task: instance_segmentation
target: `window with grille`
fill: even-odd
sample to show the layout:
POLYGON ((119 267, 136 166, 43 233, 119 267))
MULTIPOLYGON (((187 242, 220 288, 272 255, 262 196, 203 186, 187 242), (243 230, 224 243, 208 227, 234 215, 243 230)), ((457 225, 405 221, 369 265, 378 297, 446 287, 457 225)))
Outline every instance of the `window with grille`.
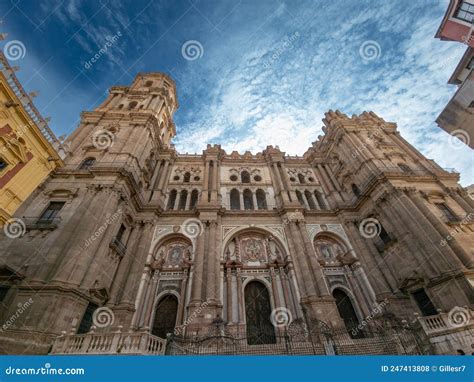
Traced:
POLYGON ((40 217, 39 222, 45 223, 51 222, 56 218, 63 206, 64 206, 65 202, 50 202, 49 206, 47 208, 40 217))
POLYGON ((122 224, 119 229, 118 234, 117 232, 116 238, 117 240, 123 243, 123 239, 122 241, 125 231, 126 231, 126 227, 122 224))
POLYGON ((454 15, 454 17, 467 22, 472 23, 474 22, 474 3, 471 3, 465 0, 464 0, 459 3, 459 4, 457 9, 454 15))

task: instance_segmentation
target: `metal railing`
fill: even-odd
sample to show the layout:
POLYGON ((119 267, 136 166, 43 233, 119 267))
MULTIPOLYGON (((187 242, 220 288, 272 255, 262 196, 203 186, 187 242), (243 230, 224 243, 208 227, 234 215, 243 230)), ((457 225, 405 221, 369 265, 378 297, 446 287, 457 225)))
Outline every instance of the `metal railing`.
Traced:
POLYGON ((114 237, 114 238, 110 244, 110 248, 114 249, 120 256, 124 256, 126 252, 126 245, 121 242, 117 237, 114 237))
POLYGON ((57 217, 50 219, 44 219, 36 217, 26 217, 24 216, 20 218, 24 223, 27 230, 51 230, 57 228, 61 221, 61 217, 57 217))

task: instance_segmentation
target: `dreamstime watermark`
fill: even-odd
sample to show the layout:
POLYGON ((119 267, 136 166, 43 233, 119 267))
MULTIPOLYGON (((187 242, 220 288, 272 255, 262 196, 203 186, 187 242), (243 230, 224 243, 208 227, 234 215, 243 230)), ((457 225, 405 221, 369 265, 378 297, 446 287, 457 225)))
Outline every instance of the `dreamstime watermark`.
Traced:
POLYGON ((381 225, 379 221, 377 219, 373 218, 367 218, 363 220, 362 220, 360 224, 359 225, 359 231, 361 235, 365 238, 369 239, 374 238, 380 234, 381 230, 381 225))
POLYGON ((109 148, 113 146, 115 137, 113 133, 107 130, 103 129, 100 129, 95 132, 94 132, 92 136, 92 140, 93 146, 100 150, 104 150, 109 148))
POLYGON ((3 229, 6 236, 12 239, 18 238, 23 236, 25 234, 26 230, 26 226, 23 220, 18 218, 14 218, 7 220, 7 221, 4 225, 3 229))
POLYGON ((182 45, 181 50, 182 57, 189 61, 193 61, 199 59, 203 57, 204 51, 204 49, 202 45, 199 41, 195 40, 188 40, 182 45))
POLYGON ((113 311, 110 308, 106 307, 101 307, 96 309, 93 313, 93 315, 92 320, 94 325, 99 328, 104 328, 112 325, 113 324, 115 319, 113 311))
POLYGON ((372 40, 368 40, 363 42, 359 48, 359 54, 364 61, 371 61, 376 59, 380 57, 382 52, 382 51, 381 47, 377 41, 372 40))
POLYGON ((50 363, 45 363, 44 367, 37 368, 29 367, 25 367, 19 368, 10 366, 5 369, 5 374, 8 375, 85 375, 85 368, 52 368, 50 363))
POLYGON ((85 69, 87 70, 91 68, 93 64, 95 64, 103 55, 107 53, 108 49, 114 45, 122 35, 122 34, 119 30, 116 34, 111 37, 107 37, 106 39, 107 41, 102 48, 100 48, 98 52, 88 61, 84 64, 85 69))
POLYGON ((0 332, 2 332, 14 326, 15 321, 33 304, 34 300, 30 297, 26 302, 22 303, 21 302, 17 304, 18 310, 17 308, 16 312, 5 321, 0 330, 0 332))
POLYGON ((178 335, 182 334, 182 331, 197 318, 199 314, 201 314, 205 307, 209 306, 209 302, 210 301, 206 300, 189 315, 182 325, 179 326, 174 329, 174 335, 178 335))
POLYGON ((17 40, 13 40, 8 42, 7 42, 4 47, 3 51, 7 59, 13 61, 21 59, 25 57, 26 53, 26 48, 25 46, 21 41, 17 40))
POLYGON ((450 133, 451 135, 449 138, 449 144, 452 148, 457 149, 465 147, 465 145, 469 145, 470 143, 470 137, 468 133, 464 130, 462 129, 456 129, 450 133))
POLYGON ((106 218, 104 224, 103 224, 95 231, 93 235, 86 239, 85 244, 86 249, 94 241, 102 235, 105 231, 107 227, 120 217, 122 210, 119 208, 115 213, 111 215, 106 218))
POLYGON ((375 317, 377 315, 381 313, 385 307, 389 302, 389 301, 386 297, 381 303, 377 305, 372 309, 367 317, 365 317, 363 321, 356 327, 352 329, 352 335, 355 336, 369 324, 375 317))
POLYGON ((193 239, 199 236, 203 233, 203 224, 199 219, 195 218, 191 218, 184 221, 180 228, 184 235, 191 239, 193 239))
MULTIPOLYGON (((440 241, 440 245, 443 247, 447 245, 449 241, 453 239, 458 233, 463 232, 463 231, 458 224, 455 229, 450 232, 448 236, 440 241)), ((461 225, 471 223, 474 219, 474 213, 468 213, 463 219, 460 223, 461 223, 461 225)))
POLYGON ((280 328, 287 327, 292 321, 292 314, 290 310, 284 307, 279 307, 271 311, 270 320, 274 327, 280 328))
POLYGON ((278 47, 272 54, 269 59, 264 61, 263 65, 265 68, 269 68, 275 62, 289 49, 293 47, 293 44, 296 39, 300 37, 300 33, 297 31, 281 40, 278 47))
POLYGON ((448 323, 451 327, 456 328, 462 327, 468 325, 470 321, 470 318, 471 314, 469 310, 465 308, 461 307, 453 307, 448 314, 448 323))

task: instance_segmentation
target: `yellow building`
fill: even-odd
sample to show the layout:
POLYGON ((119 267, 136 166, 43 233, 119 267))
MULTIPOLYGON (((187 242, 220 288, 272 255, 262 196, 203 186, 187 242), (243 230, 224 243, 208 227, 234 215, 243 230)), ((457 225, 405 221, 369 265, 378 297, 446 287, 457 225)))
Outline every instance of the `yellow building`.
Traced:
POLYGON ((47 176, 55 168, 63 165, 64 151, 59 141, 54 135, 43 118, 33 104, 29 95, 25 92, 14 73, 15 69, 10 66, 5 56, 0 51, 0 227, 6 222, 20 205, 47 176))

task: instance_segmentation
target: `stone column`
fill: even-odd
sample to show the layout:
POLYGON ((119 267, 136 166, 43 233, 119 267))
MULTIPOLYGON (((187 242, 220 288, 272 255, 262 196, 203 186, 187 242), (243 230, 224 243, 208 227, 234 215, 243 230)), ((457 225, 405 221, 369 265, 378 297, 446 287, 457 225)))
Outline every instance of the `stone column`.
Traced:
POLYGON ((127 276, 124 292, 122 294, 120 300, 120 304, 129 305, 133 305, 133 303, 136 299, 140 280, 144 271, 146 260, 152 241, 154 230, 154 224, 151 222, 145 222, 144 230, 133 258, 130 271, 127 276))
POLYGON ((392 231, 396 232, 396 236, 401 240, 402 245, 407 247, 408 251, 413 257, 414 260, 418 263, 418 267, 424 270, 424 272, 430 279, 436 276, 440 271, 430 262, 425 250, 426 246, 429 245, 425 242, 421 246, 418 242, 409 240, 408 242, 402 239, 406 236, 403 228, 408 226, 411 232, 418 232, 422 231, 413 220, 411 216, 408 216, 406 212, 399 208, 394 208, 393 203, 385 203, 385 207, 381 209, 382 213, 386 216, 386 224, 389 224, 392 231), (395 223, 392 225, 392 220, 395 223))
POLYGON ((204 273, 204 253, 205 241, 207 234, 208 229, 205 224, 203 233, 198 236, 197 245, 195 258, 193 262, 193 273, 190 306, 198 306, 201 304, 202 296, 202 288, 204 281, 203 277, 204 273))
POLYGON ((233 322, 232 293, 232 269, 229 265, 226 269, 227 269, 226 276, 226 286, 227 306, 227 320, 228 324, 233 322))
POLYGON ((131 266, 131 263, 136 252, 140 241, 141 241, 144 231, 144 227, 142 224, 136 223, 134 228, 129 239, 129 244, 127 247, 126 253, 119 263, 118 269, 115 275, 113 283, 111 287, 111 291, 110 295, 109 304, 112 305, 117 303, 119 296, 125 287, 124 283, 131 266))
POLYGON ((216 280, 218 279, 218 275, 216 275, 216 263, 218 260, 217 258, 218 256, 216 248, 216 239, 217 221, 211 221, 209 225, 210 225, 209 242, 209 249, 207 255, 207 264, 206 293, 207 299, 213 302, 217 302, 218 298, 215 294, 216 288, 216 280))
POLYGON ((312 244, 310 243, 308 233, 305 226, 304 222, 299 222, 299 229, 301 237, 302 237, 306 252, 306 256, 311 267, 312 273, 314 277, 320 297, 329 297, 330 295, 329 291, 325 282, 325 277, 322 270, 321 266, 318 261, 312 244))
POLYGON ((280 197, 282 201, 282 203, 289 202, 288 194, 286 193, 285 189, 277 163, 274 162, 273 165, 274 173, 275 171, 278 186, 280 197))
POLYGON ((218 190, 218 164, 216 160, 214 161, 213 162, 213 169, 212 184, 211 201, 217 202, 218 190))
POLYGON ((252 198, 254 206, 254 209, 257 210, 258 210, 258 205, 257 201, 256 194, 253 190, 252 192, 252 198))
MULTIPOLYGON (((438 231, 442 238, 442 239, 446 239, 450 234, 449 230, 444 226, 444 223, 439 220, 429 209, 424 203, 422 199, 417 192, 413 191, 411 193, 412 198, 410 198, 402 194, 401 197, 413 206, 418 208, 413 208, 413 211, 427 219, 432 226, 438 231), (417 212, 421 210, 421 214, 417 212)), ((456 254, 458 259, 463 263, 466 268, 470 269, 474 267, 474 259, 460 246, 456 240, 450 240, 446 242, 456 254)))
POLYGON ((274 298, 274 302, 275 308, 284 307, 284 304, 281 303, 277 284, 275 272, 275 268, 274 266, 270 266, 270 271, 272 291, 274 298))
POLYGON ((209 180, 210 172, 209 174, 210 168, 210 164, 209 160, 206 159, 205 162, 205 167, 203 179, 203 184, 202 195, 203 195, 201 199, 203 202, 207 203, 208 199, 209 185, 209 180))
MULTIPOLYGON (((85 267, 81 269, 78 265, 85 253, 92 253, 96 245, 97 239, 93 246, 86 248, 85 243, 88 238, 96 232, 102 220, 103 212, 102 208, 106 202, 108 195, 99 191, 89 205, 87 209, 91 216, 77 222, 77 226, 70 226, 68 223, 68 228, 75 232, 75 235, 70 236, 65 250, 62 256, 63 260, 53 280, 56 281, 75 285, 79 286, 85 267), (77 228, 81 221, 92 221, 94 224, 88 228, 77 232, 77 228)), ((76 220, 73 216, 70 222, 76 220)))
MULTIPOLYGON (((80 286, 81 284, 81 289, 90 289, 98 277, 101 278, 107 277, 111 283, 107 285, 104 281, 102 285, 110 288, 114 271, 110 275, 104 272, 105 269, 110 270, 109 265, 110 261, 107 256, 110 250, 109 246, 117 232, 119 227, 122 223, 122 214, 119 206, 120 202, 120 197, 119 193, 112 191, 109 199, 103 207, 103 211, 111 211, 108 218, 105 218, 102 224, 100 224, 99 228, 106 226, 105 230, 99 238, 95 242, 95 246, 91 245, 88 248, 87 258, 89 260, 85 271, 82 275, 78 274, 78 278, 81 277, 80 286)), ((80 260, 85 262, 86 258, 85 257, 80 260)))
POLYGON ((186 303, 186 295, 188 280, 189 275, 188 270, 189 269, 184 269, 184 275, 182 281, 181 279, 180 298, 180 303, 178 311, 177 322, 178 325, 183 325, 184 323, 184 315, 186 303))
POLYGON ((290 230, 291 236, 289 240, 293 241, 296 251, 295 256, 297 260, 296 263, 301 271, 297 272, 302 276, 302 281, 305 286, 304 291, 305 289, 307 295, 312 296, 319 296, 319 292, 316 285, 313 281, 312 273, 306 259, 303 248, 300 241, 300 238, 296 224, 294 221, 290 221, 288 225, 290 230))
POLYGON ((301 296, 306 297, 308 293, 307 287, 302 273, 305 266, 301 263, 301 259, 295 248, 293 244, 292 233, 291 229, 289 227, 290 224, 294 224, 289 221, 285 223, 285 233, 288 240, 288 245, 290 253, 289 256, 292 260, 296 266, 294 271, 296 275, 295 279, 297 280, 298 285, 301 296))
POLYGON ((462 208, 463 208, 466 213, 473 213, 474 211, 474 207, 458 193, 458 190, 454 189, 449 190, 449 194, 458 204, 462 208))
POLYGON ((363 295, 368 305, 369 309, 377 300, 376 295, 360 262, 358 260, 350 266, 353 272, 354 278, 357 284, 359 289, 363 291, 363 295))
POLYGON ((244 308, 245 302, 243 293, 242 276, 240 267, 237 267, 236 270, 237 287, 238 305, 238 309, 239 317, 238 322, 242 324, 245 322, 244 313, 244 308))
POLYGON ((150 270, 150 277, 147 291, 145 301, 144 299, 143 312, 144 312, 142 320, 142 325, 146 330, 150 330, 150 327, 152 324, 151 320, 154 307, 155 307, 157 296, 157 288, 159 277, 159 271, 150 270))
POLYGON ((362 240, 360 233, 356 228, 351 220, 347 220, 345 226, 348 230, 350 236, 355 244, 357 252, 361 255, 357 257, 365 264, 368 278, 369 277, 377 295, 381 294, 383 296, 378 298, 382 300, 384 295, 391 294, 398 289, 397 282, 388 266, 382 267, 388 271, 383 272, 379 264, 383 261, 377 251, 373 247, 372 243, 369 243, 362 240), (376 260, 380 258, 380 262, 376 260))

